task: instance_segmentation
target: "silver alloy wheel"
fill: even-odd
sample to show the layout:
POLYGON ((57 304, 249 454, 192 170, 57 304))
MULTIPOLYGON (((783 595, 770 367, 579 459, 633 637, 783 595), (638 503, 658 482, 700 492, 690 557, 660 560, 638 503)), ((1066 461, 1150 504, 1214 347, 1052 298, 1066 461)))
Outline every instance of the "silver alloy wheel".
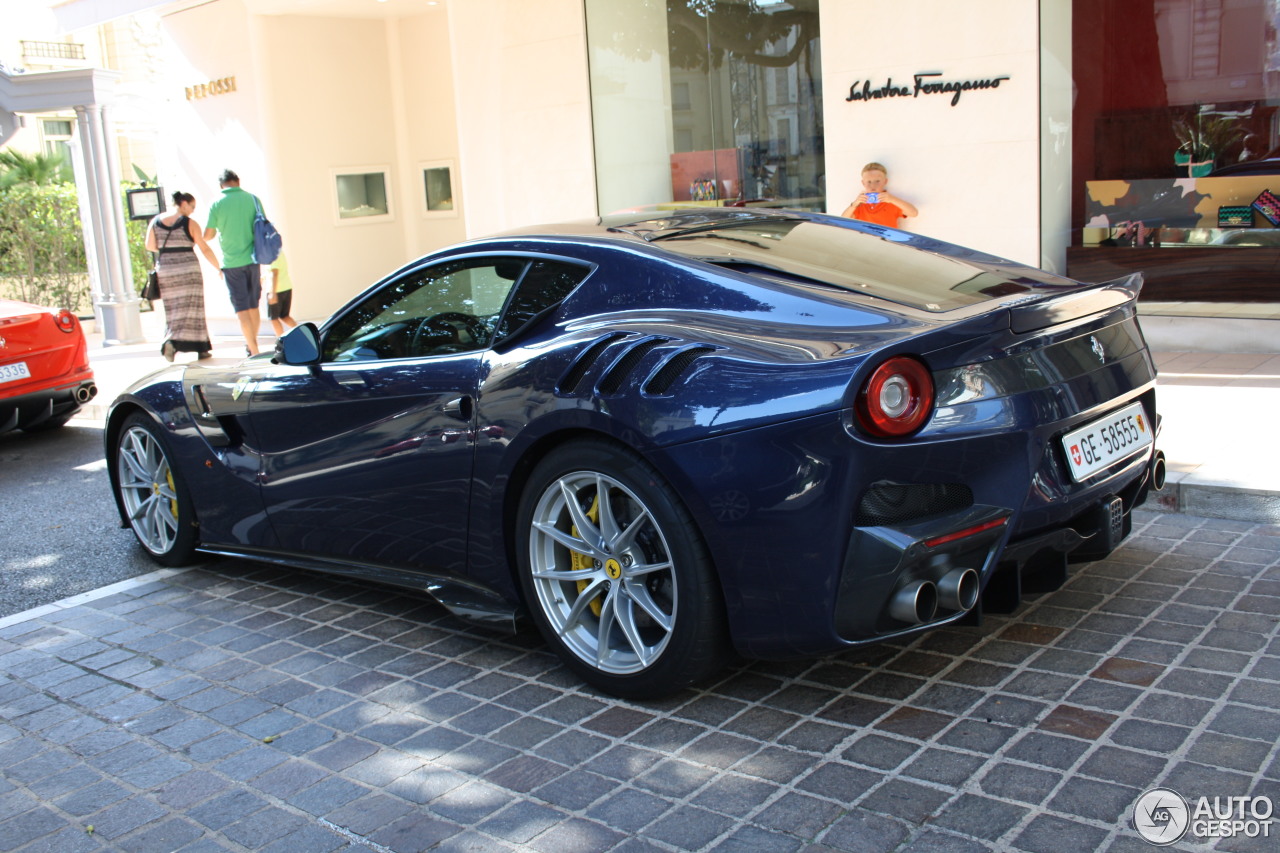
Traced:
POLYGON ((616 675, 632 674, 643 671, 660 657, 671 637, 677 614, 677 584, 670 549, 652 513, 633 492, 619 482, 598 472, 582 471, 564 475, 547 486, 534 509, 530 531, 530 567, 539 607, 556 633, 573 654, 600 672, 616 675))
POLYGON ((128 428, 120 440, 117 461, 117 469, 120 494, 132 529, 146 548, 155 554, 166 554, 174 547, 178 531, 178 497, 168 459, 155 436, 142 427, 134 425, 128 428))

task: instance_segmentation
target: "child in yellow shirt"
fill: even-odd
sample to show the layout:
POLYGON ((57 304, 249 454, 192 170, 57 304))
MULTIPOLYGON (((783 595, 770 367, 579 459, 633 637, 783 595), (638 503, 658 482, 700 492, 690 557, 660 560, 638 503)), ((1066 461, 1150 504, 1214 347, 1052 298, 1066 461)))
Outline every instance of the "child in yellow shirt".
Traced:
POLYGON ((268 304, 268 318, 277 337, 283 334, 285 325, 291 328, 298 324, 291 316, 292 284, 285 255, 282 251, 273 263, 268 266, 270 285, 267 296, 268 304))

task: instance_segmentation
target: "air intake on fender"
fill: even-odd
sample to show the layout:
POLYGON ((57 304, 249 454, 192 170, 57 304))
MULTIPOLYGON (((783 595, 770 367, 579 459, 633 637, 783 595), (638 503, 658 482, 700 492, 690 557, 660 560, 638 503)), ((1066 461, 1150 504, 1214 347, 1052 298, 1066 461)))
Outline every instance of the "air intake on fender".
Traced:
POLYGON ((643 389, 647 394, 660 395, 667 393, 675 382, 702 356, 715 352, 717 348, 709 346, 698 346, 680 351, 670 358, 667 362, 649 381, 643 389))
POLYGON ((607 347, 625 336, 621 333, 614 333, 600 338, 584 351, 565 373, 558 384, 557 389, 560 394, 573 394, 590 368, 595 364, 607 347))
POLYGON ((624 382, 636 368, 645 355, 655 348, 669 341, 665 338, 653 338, 642 342, 630 348, 624 356, 613 366, 609 369, 599 384, 599 391, 603 394, 615 394, 621 387, 624 382))

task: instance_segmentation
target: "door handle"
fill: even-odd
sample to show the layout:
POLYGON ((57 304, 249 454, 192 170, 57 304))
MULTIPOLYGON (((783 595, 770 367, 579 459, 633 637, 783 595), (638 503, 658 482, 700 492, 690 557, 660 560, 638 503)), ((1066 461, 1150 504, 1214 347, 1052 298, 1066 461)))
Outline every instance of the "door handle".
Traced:
POLYGON ((192 395, 196 402, 199 409, 197 413, 198 417, 209 420, 215 419, 211 407, 204 392, 203 385, 192 385, 192 395))
POLYGON ((473 412, 473 402, 470 396, 465 395, 451 400, 443 405, 442 410, 445 414, 456 419, 470 422, 473 412))

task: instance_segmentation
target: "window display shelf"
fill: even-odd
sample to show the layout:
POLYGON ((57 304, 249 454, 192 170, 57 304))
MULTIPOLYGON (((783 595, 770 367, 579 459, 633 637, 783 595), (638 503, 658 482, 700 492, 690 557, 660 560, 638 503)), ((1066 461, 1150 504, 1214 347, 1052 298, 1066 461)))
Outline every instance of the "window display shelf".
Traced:
POLYGON ((1167 229, 1163 231, 1160 246, 1164 248, 1185 247, 1223 248, 1280 247, 1280 229, 1268 228, 1239 228, 1223 229, 1197 228, 1195 229, 1167 229))
MULTIPOLYGON (((1093 246, 1067 247, 1067 276, 1078 280, 1090 282, 1108 281, 1137 272, 1143 273, 1145 282, 1140 301, 1269 302, 1280 301, 1280 230, 1258 229, 1258 233, 1266 232, 1275 235, 1277 243, 1273 245, 1192 244, 1184 243, 1169 245, 1162 242, 1160 248, 1144 248, 1093 246)), ((1246 231, 1223 231, 1227 235, 1242 234, 1246 231)))
POLYGON ((1189 247, 1214 248, 1280 247, 1280 228, 1185 228, 1163 227, 1147 235, 1147 246, 1133 247, 1130 240, 1119 246, 1107 240, 1114 240, 1105 228, 1084 228, 1082 234, 1085 246, 1091 248, 1185 248, 1189 247))

